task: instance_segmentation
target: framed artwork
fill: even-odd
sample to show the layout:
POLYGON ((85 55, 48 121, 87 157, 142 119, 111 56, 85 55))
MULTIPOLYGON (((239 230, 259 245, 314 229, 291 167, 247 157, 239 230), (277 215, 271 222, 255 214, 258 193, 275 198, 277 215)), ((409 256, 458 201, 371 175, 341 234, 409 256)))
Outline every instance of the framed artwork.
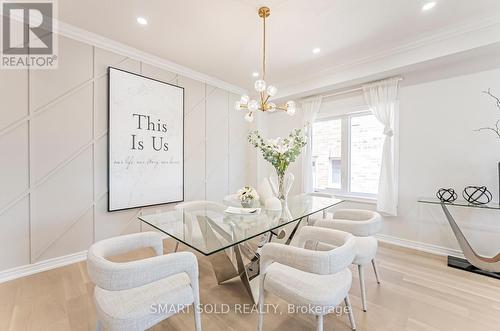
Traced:
POLYGON ((116 68, 108 67, 108 211, 112 211, 184 201, 184 88, 116 68))

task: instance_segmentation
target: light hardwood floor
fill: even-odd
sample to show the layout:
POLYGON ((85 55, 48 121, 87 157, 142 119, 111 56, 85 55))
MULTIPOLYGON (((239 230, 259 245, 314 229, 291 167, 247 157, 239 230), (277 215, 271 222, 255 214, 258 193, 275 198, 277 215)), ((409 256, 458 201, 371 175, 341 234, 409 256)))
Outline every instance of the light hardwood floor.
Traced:
MULTIPOLYGON (((405 249, 385 245, 380 248, 378 258, 382 284, 376 284, 373 272, 366 272, 366 278, 369 305, 366 313, 362 312, 357 274, 353 268, 354 277, 351 298, 358 330, 409 330, 450 331, 500 330, 500 281, 482 276, 448 268, 444 258, 405 249)), ((93 287, 86 270, 87 265, 83 262, 0 284, 0 330, 95 330, 95 315, 92 297, 93 287)), ((210 313, 201 314, 203 330, 257 330, 257 314, 241 314, 233 311, 238 304, 252 304, 240 282, 236 280, 218 286, 206 257, 199 256, 201 300, 205 304, 227 304, 232 309, 228 314, 210 313)), ((264 328, 268 330, 315 330, 314 316, 287 313, 287 303, 268 294, 265 302, 279 305, 279 313, 266 315, 264 328)), ((173 316, 151 330, 194 330, 192 312, 173 316)), ((325 330, 350 330, 347 316, 329 315, 325 320, 325 330)), ((141 251, 128 255, 127 259, 148 256, 150 252, 141 251)), ((173 248, 173 243, 166 242, 166 250, 173 248)))

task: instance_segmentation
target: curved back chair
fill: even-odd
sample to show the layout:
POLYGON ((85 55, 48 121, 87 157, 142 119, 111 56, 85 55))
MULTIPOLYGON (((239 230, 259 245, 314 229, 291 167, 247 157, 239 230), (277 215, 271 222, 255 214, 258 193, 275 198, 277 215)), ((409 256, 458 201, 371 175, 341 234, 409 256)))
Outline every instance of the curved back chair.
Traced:
MULTIPOLYGON (((381 229, 381 216, 377 212, 365 210, 349 209, 342 209, 333 213, 332 218, 329 218, 317 221, 313 224, 316 226, 339 230, 349 232, 355 236, 356 248, 357 252, 355 257, 353 263, 357 265, 359 274, 361 295, 363 307, 363 311, 367 310, 366 290, 364 278, 365 266, 371 263, 378 283, 380 285, 380 280, 377 265, 375 259, 378 247, 377 239, 373 236, 381 229)), ((318 245, 318 249, 323 250, 329 248, 318 245)))
POLYGON ((197 308, 199 304, 198 264, 195 255, 189 252, 182 252, 163 255, 163 247, 162 236, 155 232, 144 232, 107 239, 96 243, 90 247, 88 253, 87 266, 90 277, 95 284, 94 297, 97 313, 97 330, 107 329, 113 331, 144 330, 175 314, 190 305, 194 304, 195 326, 196 331, 201 331, 201 323, 200 314, 197 308), (109 261, 109 257, 121 254, 144 247, 151 247, 155 250, 156 256, 140 260, 120 263, 109 261))
POLYGON ((291 246, 275 243, 268 243, 263 246, 260 261, 259 316, 258 330, 261 331, 263 327, 263 320, 264 290, 271 292, 289 303, 300 306, 307 306, 309 311, 314 312, 317 320, 317 330, 323 330, 323 316, 334 310, 343 300, 349 311, 348 315, 352 329, 356 329, 353 313, 348 294, 352 281, 352 275, 348 267, 352 262, 355 256, 355 241, 353 236, 346 232, 317 227, 305 226, 299 232, 297 246, 291 246), (334 247, 327 251, 317 251, 304 248, 307 242, 322 242, 334 247))

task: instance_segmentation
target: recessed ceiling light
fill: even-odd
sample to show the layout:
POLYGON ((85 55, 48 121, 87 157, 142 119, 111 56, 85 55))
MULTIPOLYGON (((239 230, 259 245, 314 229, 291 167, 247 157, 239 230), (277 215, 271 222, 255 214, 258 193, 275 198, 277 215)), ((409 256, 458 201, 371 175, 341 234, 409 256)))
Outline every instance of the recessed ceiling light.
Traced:
POLYGON ((137 22, 142 25, 147 25, 148 23, 148 21, 143 17, 137 17, 137 22))
POLYGON ((252 75, 254 77, 258 77, 259 75, 259 73, 257 72, 253 72, 252 75))
POLYGON ((422 8, 422 11, 427 11, 435 7, 436 6, 436 2, 429 2, 425 4, 424 4, 422 8))
POLYGON ((313 54, 317 54, 321 52, 321 49, 319 48, 315 48, 312 50, 313 54))

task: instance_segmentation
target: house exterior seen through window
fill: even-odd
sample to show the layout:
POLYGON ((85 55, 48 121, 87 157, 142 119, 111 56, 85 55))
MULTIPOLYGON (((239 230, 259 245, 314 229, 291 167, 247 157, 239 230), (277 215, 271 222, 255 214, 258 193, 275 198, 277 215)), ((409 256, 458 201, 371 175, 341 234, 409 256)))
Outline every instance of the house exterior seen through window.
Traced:
POLYGON ((312 142, 313 182, 315 191, 329 191, 340 194, 367 196, 376 196, 378 191, 383 139, 383 127, 371 112, 363 112, 317 120, 313 125, 312 142))

